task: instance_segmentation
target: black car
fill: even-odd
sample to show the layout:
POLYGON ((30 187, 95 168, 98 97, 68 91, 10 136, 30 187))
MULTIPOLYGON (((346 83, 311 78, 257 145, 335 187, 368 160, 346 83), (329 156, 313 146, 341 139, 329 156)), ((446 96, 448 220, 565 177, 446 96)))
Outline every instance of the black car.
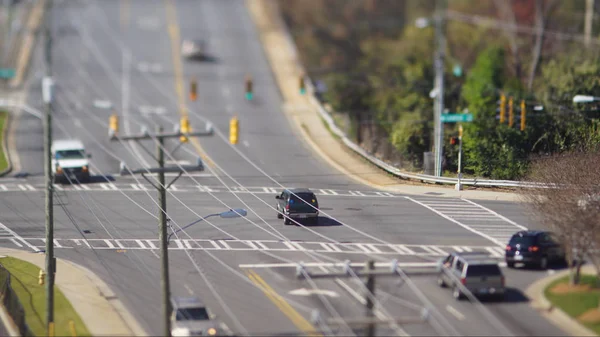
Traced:
POLYGON ((285 215, 284 225, 290 225, 292 219, 296 221, 303 220, 307 220, 313 223, 318 222, 319 207, 317 199, 314 193, 308 189, 304 188, 297 188, 295 189, 286 189, 281 194, 276 196, 277 202, 276 206, 278 211, 277 216, 279 219, 283 219, 285 215))
POLYGON ((565 258, 565 253, 564 248, 560 245, 558 240, 553 232, 529 230, 530 231, 520 231, 514 234, 506 247, 505 258, 508 267, 512 268, 517 263, 523 263, 526 265, 536 266, 545 270, 550 262, 564 262, 565 258))

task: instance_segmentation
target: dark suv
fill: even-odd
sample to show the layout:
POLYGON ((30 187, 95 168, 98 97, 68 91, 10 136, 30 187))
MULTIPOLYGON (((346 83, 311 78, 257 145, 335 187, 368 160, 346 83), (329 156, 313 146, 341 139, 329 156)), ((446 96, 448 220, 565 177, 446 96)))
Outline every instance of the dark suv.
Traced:
POLYGON ((512 268, 517 263, 523 263, 526 265, 533 265, 543 269, 547 269, 549 262, 565 262, 565 251, 558 241, 554 233, 543 231, 520 231, 514 234, 506 247, 505 258, 508 267, 512 268))
POLYGON ((277 217, 282 220, 284 217, 281 213, 285 214, 284 224, 289 226, 291 223, 291 218, 297 221, 305 219, 313 223, 318 223, 318 202, 314 193, 308 189, 304 188, 297 188, 295 189, 286 189, 281 194, 276 196, 277 202, 277 211, 278 209, 277 217))

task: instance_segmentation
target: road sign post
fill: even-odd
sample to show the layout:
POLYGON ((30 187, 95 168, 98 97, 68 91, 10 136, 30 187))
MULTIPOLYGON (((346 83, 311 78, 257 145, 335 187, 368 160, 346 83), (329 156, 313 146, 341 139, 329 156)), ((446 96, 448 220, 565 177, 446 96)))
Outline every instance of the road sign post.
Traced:
POLYGON ((462 143, 463 129, 462 125, 459 125, 459 130, 458 128, 459 134, 459 143, 458 164, 458 171, 457 169, 458 177, 458 182, 455 186, 455 189, 460 191, 462 188, 461 180, 462 176, 461 168, 462 164, 462 143))

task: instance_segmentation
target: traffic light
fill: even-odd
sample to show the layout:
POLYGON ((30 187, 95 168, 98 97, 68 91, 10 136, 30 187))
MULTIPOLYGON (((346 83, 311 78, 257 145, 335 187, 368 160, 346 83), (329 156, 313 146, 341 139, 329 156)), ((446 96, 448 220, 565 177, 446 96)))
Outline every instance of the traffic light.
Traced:
POLYGON ((458 134, 459 139, 462 139, 463 135, 463 127, 464 126, 460 125, 458 127, 458 134))
POLYGON ((192 101, 196 101, 197 99, 197 83, 196 79, 192 79, 192 80, 190 83, 190 100, 192 101))
POLYGON ((513 99, 514 98, 510 97, 509 102, 509 122, 508 126, 512 128, 514 124, 514 114, 513 103, 513 99))
POLYGON ((119 119, 117 115, 116 114, 112 114, 109 118, 109 132, 111 136, 117 134, 119 130, 119 119))
POLYGON ((506 105, 506 96, 503 94, 502 93, 500 100, 500 122, 502 125, 505 121, 506 105))
POLYGON ((304 75, 300 75, 299 80, 299 86, 300 94, 303 95, 307 92, 306 91, 304 75))
POLYGON ((524 100, 521 100, 521 111, 520 130, 523 131, 524 131, 526 127, 526 105, 524 100))
POLYGON ((248 100, 252 100, 253 96, 253 83, 252 79, 249 75, 247 76, 246 77, 245 83, 246 91, 246 99, 248 100))
POLYGON ((450 144, 452 145, 456 145, 458 142, 458 137, 451 137, 450 140, 450 144))
POLYGON ((188 137, 186 137, 185 134, 187 134, 191 132, 190 126, 189 124, 189 120, 187 116, 183 116, 180 120, 180 133, 184 135, 181 135, 180 138, 180 142, 185 143, 189 142, 188 141, 188 137))
POLYGON ((230 121, 230 143, 233 144, 237 144, 238 140, 239 130, 238 128, 239 124, 237 117, 233 117, 230 121))

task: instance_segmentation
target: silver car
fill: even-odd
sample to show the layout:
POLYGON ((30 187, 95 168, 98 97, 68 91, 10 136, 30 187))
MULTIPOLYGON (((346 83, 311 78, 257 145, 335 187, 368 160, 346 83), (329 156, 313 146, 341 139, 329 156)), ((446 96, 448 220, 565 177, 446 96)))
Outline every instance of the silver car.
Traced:
POLYGON ((190 59, 203 59, 206 55, 206 45, 205 41, 199 40, 191 40, 185 39, 182 44, 182 54, 185 58, 190 59))
POLYGON ((490 296, 503 298, 505 291, 505 278, 501 270, 498 265, 498 261, 491 258, 489 255, 480 253, 452 253, 438 263, 438 278, 437 282, 440 287, 451 287, 453 291, 453 296, 458 300, 462 299, 465 295, 465 288, 471 293, 476 296, 490 296))
POLYGON ((207 309, 199 298, 195 297, 173 297, 171 300, 172 307, 171 322, 171 332, 172 336, 216 336, 222 334, 219 322, 216 321, 214 315, 207 309))

